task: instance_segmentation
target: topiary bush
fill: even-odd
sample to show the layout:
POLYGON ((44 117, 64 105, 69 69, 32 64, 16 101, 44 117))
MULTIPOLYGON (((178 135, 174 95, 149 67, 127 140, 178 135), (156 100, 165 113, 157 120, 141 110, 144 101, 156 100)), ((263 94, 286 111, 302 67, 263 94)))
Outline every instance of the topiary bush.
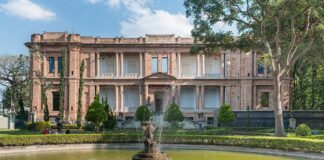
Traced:
POLYGON ((296 129, 295 132, 296 136, 307 136, 311 135, 311 130, 308 125, 304 124, 300 124, 296 129))
POLYGON ((96 133, 99 133, 99 128, 102 123, 103 122, 107 119, 107 115, 105 109, 104 110, 104 105, 100 102, 99 97, 99 95, 96 95, 93 102, 91 104, 88 108, 85 118, 88 122, 92 122, 94 124, 96 133))
POLYGON ((221 106, 219 112, 217 119, 220 124, 221 122, 221 126, 228 126, 229 123, 234 121, 235 120, 235 116, 231 106, 227 104, 225 104, 221 106))
POLYGON ((149 107, 147 106, 141 105, 143 106, 138 107, 137 111, 136 109, 135 117, 137 121, 142 121, 140 122, 149 121, 153 115, 153 113, 151 112, 149 107))
POLYGON ((179 126, 178 127, 178 122, 182 122, 184 119, 184 117, 178 105, 174 103, 173 102, 167 110, 164 117, 164 120, 170 123, 171 123, 171 127, 174 128, 178 128, 179 126))
POLYGON ((48 129, 52 127, 51 126, 49 122, 40 121, 40 122, 31 123, 27 123, 26 125, 26 129, 32 131, 44 131, 47 127, 48 129))

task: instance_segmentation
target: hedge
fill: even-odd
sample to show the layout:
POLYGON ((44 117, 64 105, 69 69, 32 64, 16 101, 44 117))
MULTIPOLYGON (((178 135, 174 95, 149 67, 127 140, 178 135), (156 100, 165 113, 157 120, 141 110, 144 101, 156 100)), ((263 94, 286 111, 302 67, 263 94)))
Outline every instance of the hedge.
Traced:
MULTIPOLYGON (((248 136, 221 136, 199 135, 166 135, 162 137, 163 143, 170 144, 186 144, 209 145, 239 146, 246 147, 265 148, 278 149, 288 151, 293 151, 318 152, 324 153, 324 140, 311 139, 301 138, 291 138, 286 137, 282 138, 276 137, 248 136)), ((67 144, 90 143, 137 143, 141 140, 141 136, 133 134, 71 134, 69 135, 13 135, 0 137, 0 146, 20 146, 33 145, 56 144, 67 144)))

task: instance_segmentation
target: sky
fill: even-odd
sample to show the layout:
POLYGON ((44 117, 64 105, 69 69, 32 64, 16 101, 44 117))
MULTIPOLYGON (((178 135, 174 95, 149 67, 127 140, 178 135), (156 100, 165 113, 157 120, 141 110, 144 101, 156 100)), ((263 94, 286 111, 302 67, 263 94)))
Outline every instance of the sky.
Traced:
MULTIPOLYGON (((0 0, 0 55, 17 54, 28 54, 28 50, 23 43, 30 41, 31 35, 35 33, 52 32, 60 32, 77 33, 83 36, 115 37, 119 36, 128 37, 134 37, 145 36, 145 34, 174 34, 177 36, 190 37, 190 32, 192 28, 192 20, 185 15, 185 9, 183 5, 183 0, 0 0)), ((214 27, 218 30, 236 32, 235 28, 219 23, 214 27)))

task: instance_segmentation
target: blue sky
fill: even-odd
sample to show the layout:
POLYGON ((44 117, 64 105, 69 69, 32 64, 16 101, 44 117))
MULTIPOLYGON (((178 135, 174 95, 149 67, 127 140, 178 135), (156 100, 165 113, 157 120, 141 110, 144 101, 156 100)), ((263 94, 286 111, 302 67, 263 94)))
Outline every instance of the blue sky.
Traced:
MULTIPOLYGON (((190 36, 190 31, 192 27, 192 22, 185 15, 185 9, 183 6, 183 0, 0 0, 0 55, 11 54, 26 54, 29 52, 23 44, 29 40, 32 33, 43 33, 43 31, 54 32, 62 32, 66 31, 70 33, 77 33, 86 36, 115 37, 117 36, 132 37, 144 36, 146 34, 174 34, 185 37, 190 36)), ((234 31, 233 27, 225 27, 222 23, 215 27, 234 31)))

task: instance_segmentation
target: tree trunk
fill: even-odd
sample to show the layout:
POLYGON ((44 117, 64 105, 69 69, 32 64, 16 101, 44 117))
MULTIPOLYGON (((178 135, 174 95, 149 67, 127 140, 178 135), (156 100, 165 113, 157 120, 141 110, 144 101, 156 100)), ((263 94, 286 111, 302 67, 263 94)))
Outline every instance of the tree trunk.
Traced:
POLYGON ((281 92, 281 79, 279 75, 277 75, 275 76, 274 85, 274 96, 275 94, 274 103, 274 109, 275 127, 275 136, 282 137, 286 136, 285 129, 284 131, 283 114, 282 109, 281 92))

